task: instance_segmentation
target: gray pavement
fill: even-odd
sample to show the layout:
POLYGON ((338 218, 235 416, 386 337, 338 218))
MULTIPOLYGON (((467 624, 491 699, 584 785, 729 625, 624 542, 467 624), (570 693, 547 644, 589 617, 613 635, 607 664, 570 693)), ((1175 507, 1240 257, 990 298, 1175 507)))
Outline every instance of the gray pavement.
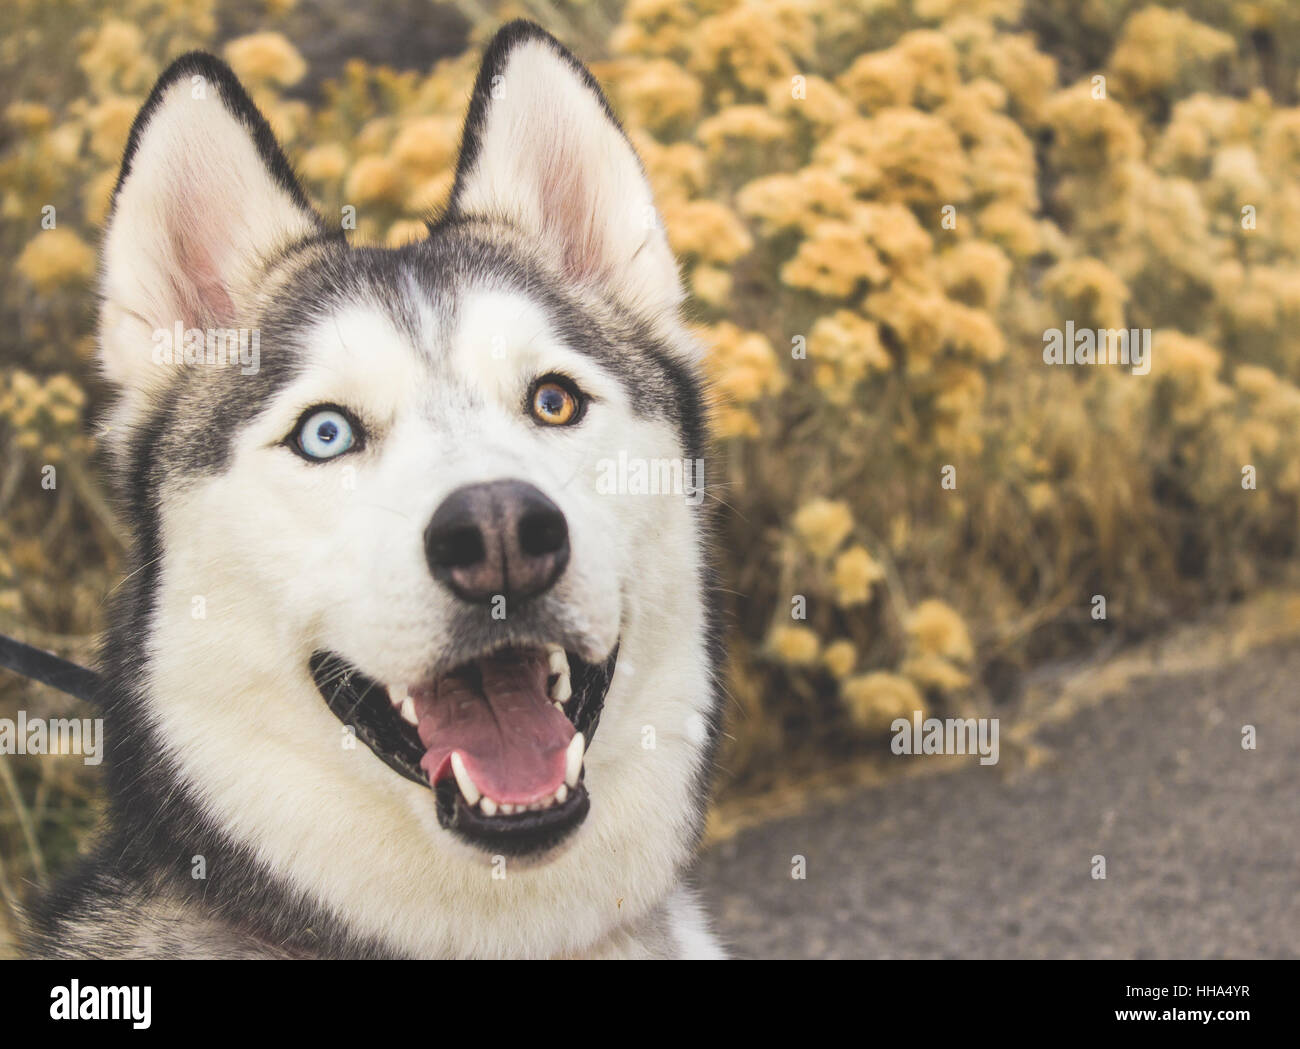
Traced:
POLYGON ((1228 665, 1189 674, 1148 677, 1060 724, 1041 729, 1036 739, 1051 748, 1051 760, 1009 776, 1002 767, 964 766, 955 772, 905 779, 744 832, 704 853, 695 874, 721 936, 735 955, 758 958, 1028 957, 1033 958, 1296 957, 1300 952, 1300 646, 1266 648, 1228 665), (1242 725, 1256 725, 1258 750, 1242 750, 1242 725), (806 856, 806 880, 790 877, 794 855, 806 856), (1106 858, 1106 880, 1091 878, 1092 856, 1106 858))

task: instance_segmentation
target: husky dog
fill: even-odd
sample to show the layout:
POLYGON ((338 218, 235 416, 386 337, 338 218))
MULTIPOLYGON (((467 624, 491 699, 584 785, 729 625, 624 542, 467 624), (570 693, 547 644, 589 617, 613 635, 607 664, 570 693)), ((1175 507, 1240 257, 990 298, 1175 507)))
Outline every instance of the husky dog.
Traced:
POLYGON ((352 248, 309 204, 266 123, 226 65, 205 54, 184 55, 161 76, 131 130, 104 244, 100 330, 103 370, 117 392, 104 437, 136 545, 103 648, 111 821, 93 854, 33 910, 29 952, 61 957, 695 957, 721 954, 681 876, 700 836, 718 712, 718 638, 701 500, 598 491, 602 461, 701 461, 705 433, 698 351, 681 322, 679 277, 639 161, 591 74, 545 31, 516 21, 489 44, 470 103, 450 204, 424 240, 398 249, 352 248), (213 352, 211 332, 242 333, 229 355, 213 352))

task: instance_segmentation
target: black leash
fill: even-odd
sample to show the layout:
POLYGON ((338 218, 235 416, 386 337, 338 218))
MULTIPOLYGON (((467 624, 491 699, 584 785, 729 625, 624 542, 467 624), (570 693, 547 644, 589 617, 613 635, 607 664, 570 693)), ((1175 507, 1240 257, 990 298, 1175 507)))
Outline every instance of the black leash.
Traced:
POLYGON ((92 704, 100 704, 102 692, 102 679, 96 672, 43 650, 0 634, 0 667, 45 684, 92 704))

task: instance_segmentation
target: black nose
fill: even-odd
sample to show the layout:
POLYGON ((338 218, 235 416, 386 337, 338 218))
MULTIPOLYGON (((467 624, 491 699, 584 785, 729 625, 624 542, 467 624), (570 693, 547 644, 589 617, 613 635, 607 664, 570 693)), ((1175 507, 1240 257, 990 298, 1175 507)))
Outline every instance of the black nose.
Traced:
POLYGON ((536 487, 523 481, 509 480, 461 487, 449 495, 436 511, 425 532, 426 557, 433 575, 466 601, 484 604, 497 595, 523 599, 543 592, 551 587, 566 567, 570 552, 566 520, 559 508, 536 487))

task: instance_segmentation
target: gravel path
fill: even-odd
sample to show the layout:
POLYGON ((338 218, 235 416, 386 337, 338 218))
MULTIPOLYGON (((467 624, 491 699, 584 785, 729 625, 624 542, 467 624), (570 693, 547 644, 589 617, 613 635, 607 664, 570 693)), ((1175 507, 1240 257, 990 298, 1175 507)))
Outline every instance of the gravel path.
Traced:
POLYGON ((705 853, 695 872, 720 933, 736 955, 761 958, 934 957, 1297 957, 1300 944, 1300 646, 1265 648, 1240 661, 1198 673, 1151 677, 1037 735, 1053 752, 1052 760, 1009 777, 998 767, 965 766, 956 772, 902 781, 749 830, 705 853), (1258 750, 1241 748, 1244 724, 1257 726, 1258 750), (1091 878, 1092 856, 1106 857, 1106 880, 1091 878), (806 880, 790 877, 794 855, 806 856, 806 880))

